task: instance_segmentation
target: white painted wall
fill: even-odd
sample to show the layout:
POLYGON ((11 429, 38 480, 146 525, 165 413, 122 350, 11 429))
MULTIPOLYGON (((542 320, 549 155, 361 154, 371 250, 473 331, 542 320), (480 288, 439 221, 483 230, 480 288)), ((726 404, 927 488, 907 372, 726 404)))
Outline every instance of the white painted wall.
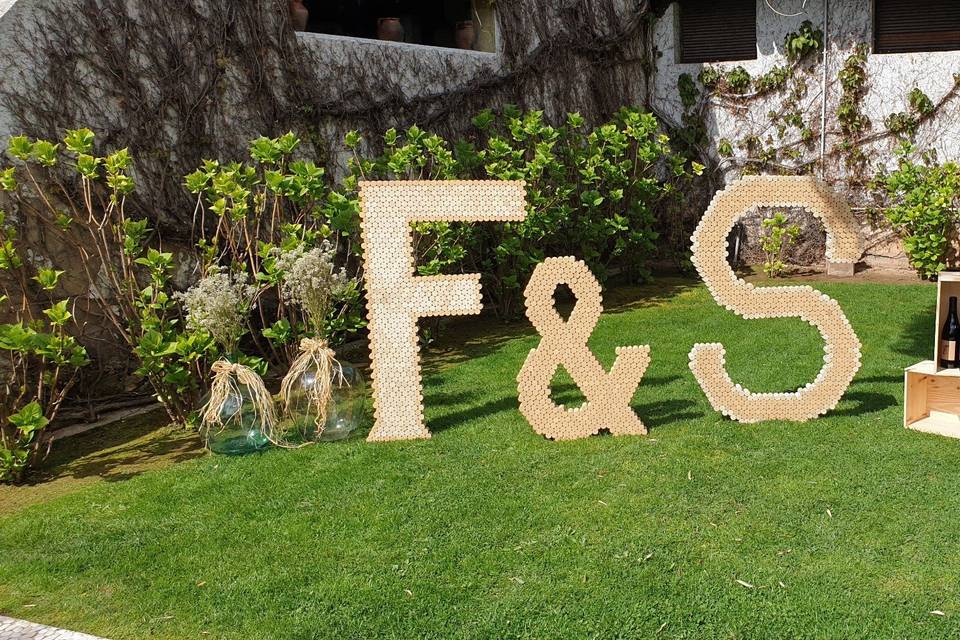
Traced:
MULTIPOLYGON (((960 72, 960 51, 898 54, 870 54, 867 59, 868 91, 861 109, 874 123, 873 131, 881 130, 884 119, 892 113, 906 110, 906 96, 913 87, 919 87, 936 103, 954 86, 954 73, 960 72)), ((781 0, 772 4, 785 13, 797 13, 789 18, 772 12, 764 0, 757 0, 758 57, 754 60, 724 62, 708 65, 728 69, 741 65, 755 77, 765 73, 778 64, 788 64, 781 48, 786 34, 797 30, 804 20, 810 20, 817 28, 823 25, 823 1, 809 0, 804 8, 799 0, 781 0)), ((857 43, 872 43, 872 0, 829 0, 827 101, 829 112, 839 99, 841 90, 837 75, 844 61, 857 43)), ((707 65, 678 63, 677 58, 676 4, 672 4, 655 26, 655 45, 662 54, 657 60, 651 103, 666 115, 679 121, 683 110, 677 90, 677 79, 684 72, 695 77, 707 65)), ((936 148, 944 158, 960 158, 960 100, 946 105, 940 117, 923 126, 917 137, 918 146, 936 148)), ((738 139, 746 135, 743 127, 752 116, 760 120, 780 100, 776 95, 751 105, 751 114, 740 113, 717 100, 709 110, 708 124, 712 138, 738 139)), ((818 64, 806 102, 805 119, 819 130, 819 112, 823 100, 819 80, 821 69, 818 64)), ((828 118, 828 149, 836 139, 836 121, 828 118)))

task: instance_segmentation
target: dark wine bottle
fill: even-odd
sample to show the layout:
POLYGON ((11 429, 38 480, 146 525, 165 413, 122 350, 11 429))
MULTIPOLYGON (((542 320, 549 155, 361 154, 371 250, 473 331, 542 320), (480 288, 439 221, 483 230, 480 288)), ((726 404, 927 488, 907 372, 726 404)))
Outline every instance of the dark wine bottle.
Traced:
POLYGON ((957 297, 951 296, 949 299, 949 312, 941 330, 940 341, 940 366, 944 368, 956 368, 960 367, 960 359, 958 359, 958 343, 960 343, 960 320, 957 313, 957 297))

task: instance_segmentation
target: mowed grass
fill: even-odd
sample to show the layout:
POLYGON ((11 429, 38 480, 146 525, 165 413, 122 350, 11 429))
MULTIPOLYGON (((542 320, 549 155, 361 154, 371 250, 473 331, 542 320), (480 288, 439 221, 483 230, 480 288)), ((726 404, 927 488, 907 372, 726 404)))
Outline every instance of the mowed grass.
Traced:
MULTIPOLYGON (((817 331, 797 320, 746 321, 716 306, 702 286, 663 279, 650 288, 613 291, 589 346, 609 367, 616 345, 651 344, 653 359, 632 405, 650 428, 649 437, 597 437, 574 442, 551 442, 535 434, 517 411, 515 378, 526 354, 539 340, 529 325, 458 328, 424 361, 426 410, 432 440, 369 445, 359 437, 343 443, 234 459, 208 456, 118 482, 101 483, 0 518, 0 612, 115 638, 619 638, 940 638, 960 635, 960 442, 905 430, 901 426, 902 369, 932 352, 934 287, 919 285, 815 284, 839 300, 864 344, 864 365, 840 406, 826 417, 806 423, 734 424, 711 409, 686 365, 693 342, 724 342, 732 378, 756 391, 788 390, 812 380, 823 353, 817 331)), ((560 397, 577 395, 567 386, 560 397)))

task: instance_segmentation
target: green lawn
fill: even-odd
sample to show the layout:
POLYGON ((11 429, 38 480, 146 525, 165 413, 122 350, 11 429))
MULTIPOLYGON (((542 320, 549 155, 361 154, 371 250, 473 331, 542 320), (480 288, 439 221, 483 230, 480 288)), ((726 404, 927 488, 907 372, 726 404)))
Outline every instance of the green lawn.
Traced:
POLYGON ((929 356, 935 290, 923 285, 821 284, 817 287, 839 300, 863 342, 864 365, 837 411, 811 423, 738 425, 712 411, 686 366, 693 342, 723 341, 732 377, 757 392, 790 389, 813 379, 823 351, 816 331, 797 320, 745 321, 716 306, 703 287, 663 279, 651 288, 613 291, 590 346, 608 366, 616 345, 651 344, 653 360, 633 404, 652 432, 646 437, 597 437, 569 443, 552 443, 535 434, 518 413, 514 378, 537 335, 526 325, 460 331, 425 360, 425 395, 432 440, 392 444, 342 443, 235 459, 205 457, 113 482, 103 482, 0 517, 0 612, 116 638, 529 638, 939 638, 960 636, 960 442, 904 430, 901 425, 902 367, 929 356))

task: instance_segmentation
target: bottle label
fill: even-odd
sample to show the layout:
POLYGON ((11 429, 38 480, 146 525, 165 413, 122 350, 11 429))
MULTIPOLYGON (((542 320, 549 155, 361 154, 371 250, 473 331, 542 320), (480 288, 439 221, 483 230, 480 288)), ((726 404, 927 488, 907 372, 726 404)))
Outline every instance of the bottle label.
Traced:
POLYGON ((954 340, 942 340, 941 343, 940 355, 941 359, 948 361, 955 361, 957 358, 957 351, 958 343, 954 340))

